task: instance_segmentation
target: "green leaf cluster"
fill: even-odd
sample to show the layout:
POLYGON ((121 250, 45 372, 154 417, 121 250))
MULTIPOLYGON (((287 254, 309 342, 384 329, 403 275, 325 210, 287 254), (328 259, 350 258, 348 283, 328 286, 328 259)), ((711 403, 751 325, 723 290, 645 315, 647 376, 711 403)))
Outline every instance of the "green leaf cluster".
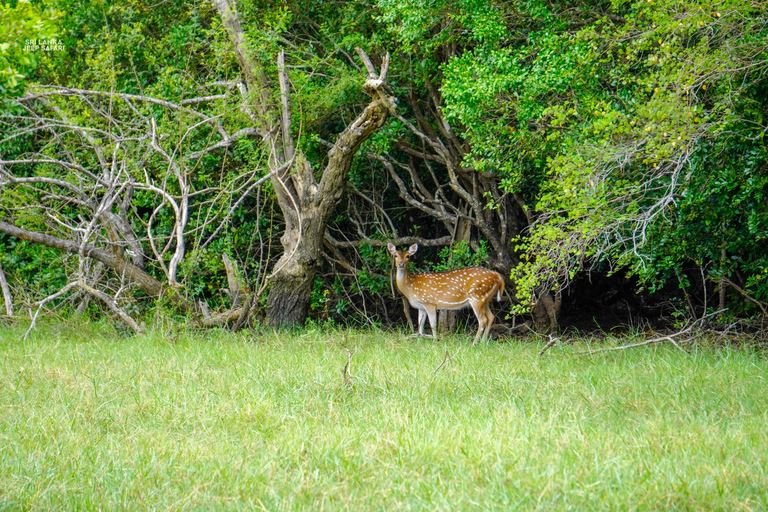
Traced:
POLYGON ((464 160, 479 171, 499 173, 504 190, 525 195, 527 202, 535 206, 538 220, 528 235, 517 240, 524 262, 512 273, 525 304, 541 289, 561 290, 580 269, 600 264, 627 268, 653 289, 684 274, 690 267, 702 268, 712 280, 724 277, 746 283, 746 292, 763 300, 768 294, 765 251, 768 160, 765 139, 768 104, 768 24, 765 5, 744 0, 713 1, 647 0, 632 2, 575 2, 568 5, 518 1, 502 6, 517 15, 503 19, 509 31, 499 44, 481 44, 444 64, 446 115, 461 126, 472 149, 464 160))

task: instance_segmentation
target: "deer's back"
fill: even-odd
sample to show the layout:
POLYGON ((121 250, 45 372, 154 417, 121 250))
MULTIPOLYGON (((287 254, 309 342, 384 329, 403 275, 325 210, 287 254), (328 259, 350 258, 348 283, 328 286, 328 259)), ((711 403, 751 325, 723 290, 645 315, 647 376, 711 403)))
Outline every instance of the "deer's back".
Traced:
POLYGON ((420 302, 435 304, 455 304, 464 303, 469 299, 481 299, 487 297, 501 284, 502 278, 497 272, 481 267, 468 267, 456 270, 441 272, 429 272, 412 275, 410 280, 413 294, 420 302))

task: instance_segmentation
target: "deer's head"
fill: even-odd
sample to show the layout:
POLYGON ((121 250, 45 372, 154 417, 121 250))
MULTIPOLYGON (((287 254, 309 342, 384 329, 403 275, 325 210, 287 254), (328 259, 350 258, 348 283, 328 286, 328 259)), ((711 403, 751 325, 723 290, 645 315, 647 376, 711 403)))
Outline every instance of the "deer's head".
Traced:
POLYGON ((417 252, 418 248, 418 244, 414 244, 410 246, 408 250, 399 250, 390 242, 388 242, 387 247, 389 252, 394 256, 396 266, 399 270, 400 268, 405 269, 407 264, 410 260, 410 257, 417 252))

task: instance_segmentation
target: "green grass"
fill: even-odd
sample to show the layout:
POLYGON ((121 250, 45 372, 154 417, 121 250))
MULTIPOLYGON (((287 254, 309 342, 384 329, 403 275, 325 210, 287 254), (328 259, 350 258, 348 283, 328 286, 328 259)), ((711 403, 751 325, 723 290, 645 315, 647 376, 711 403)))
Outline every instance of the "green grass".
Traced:
POLYGON ((530 342, 489 343, 473 347, 467 337, 450 338, 437 343, 392 334, 314 331, 296 335, 185 334, 175 343, 158 333, 121 340, 96 327, 49 327, 20 342, 21 329, 0 331, 0 510, 584 510, 768 510, 768 361, 754 351, 710 347, 692 348, 689 354, 661 345, 590 357, 576 354, 583 346, 559 346, 538 357, 542 345, 530 342), (342 369, 347 361, 346 347, 352 351, 352 387, 343 384, 342 369), (435 373, 447 350, 456 356, 435 373))

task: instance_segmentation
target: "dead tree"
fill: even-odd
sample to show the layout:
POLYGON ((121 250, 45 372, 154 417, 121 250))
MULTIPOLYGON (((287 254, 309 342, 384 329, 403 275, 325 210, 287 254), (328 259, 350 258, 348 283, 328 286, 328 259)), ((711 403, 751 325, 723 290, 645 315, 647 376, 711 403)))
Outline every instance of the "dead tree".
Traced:
POLYGON ((265 64, 248 45, 235 3, 228 0, 213 0, 232 43, 251 101, 245 106, 254 129, 264 142, 269 152, 269 168, 273 173, 271 179, 285 223, 285 230, 281 240, 283 254, 271 274, 267 310, 267 324, 277 327, 303 324, 309 311, 312 286, 321 260, 326 225, 343 194, 352 162, 361 145, 376 132, 395 109, 395 98, 390 94, 386 85, 389 57, 385 57, 378 72, 364 51, 358 49, 358 54, 368 72, 363 89, 371 98, 367 106, 346 127, 337 137, 327 153, 327 162, 320 172, 296 144, 293 132, 289 82, 283 52, 277 56, 278 77, 268 77, 265 64))
MULTIPOLYGON (((252 133, 248 128, 230 134, 219 122, 217 113, 207 114, 178 103, 144 96, 56 87, 37 87, 14 101, 23 113, 0 116, 6 141, 15 140, 24 150, 16 155, 0 155, 0 187, 5 192, 0 199, 0 233, 59 250, 73 260, 65 293, 53 294, 58 298, 79 290, 96 299, 138 333, 142 329, 121 308, 136 288, 152 298, 164 300, 183 313, 194 312, 195 302, 185 294, 178 270, 187 253, 190 236, 194 247, 200 247, 217 234, 241 200, 270 176, 259 177, 260 169, 248 170, 222 186, 197 190, 193 178, 201 157, 252 133), (173 134, 158 126, 153 108, 163 109, 178 120, 183 129, 173 134), (196 130, 207 129, 205 140, 213 140, 207 147, 187 147, 183 142, 196 130), (153 203, 150 213, 141 215, 136 211, 135 196, 139 192, 153 203), (109 271, 109 277, 95 279, 91 270, 96 262, 109 271), (161 216, 172 221, 171 233, 157 227, 161 216), (192 211, 201 219, 192 230, 187 227, 192 211)), ((231 311, 195 319, 204 326, 236 321, 245 313, 240 304, 234 304, 231 311)), ((227 95, 217 95, 186 103, 195 104, 227 95)), ((40 308, 48 301, 43 298, 33 304, 40 308)))

